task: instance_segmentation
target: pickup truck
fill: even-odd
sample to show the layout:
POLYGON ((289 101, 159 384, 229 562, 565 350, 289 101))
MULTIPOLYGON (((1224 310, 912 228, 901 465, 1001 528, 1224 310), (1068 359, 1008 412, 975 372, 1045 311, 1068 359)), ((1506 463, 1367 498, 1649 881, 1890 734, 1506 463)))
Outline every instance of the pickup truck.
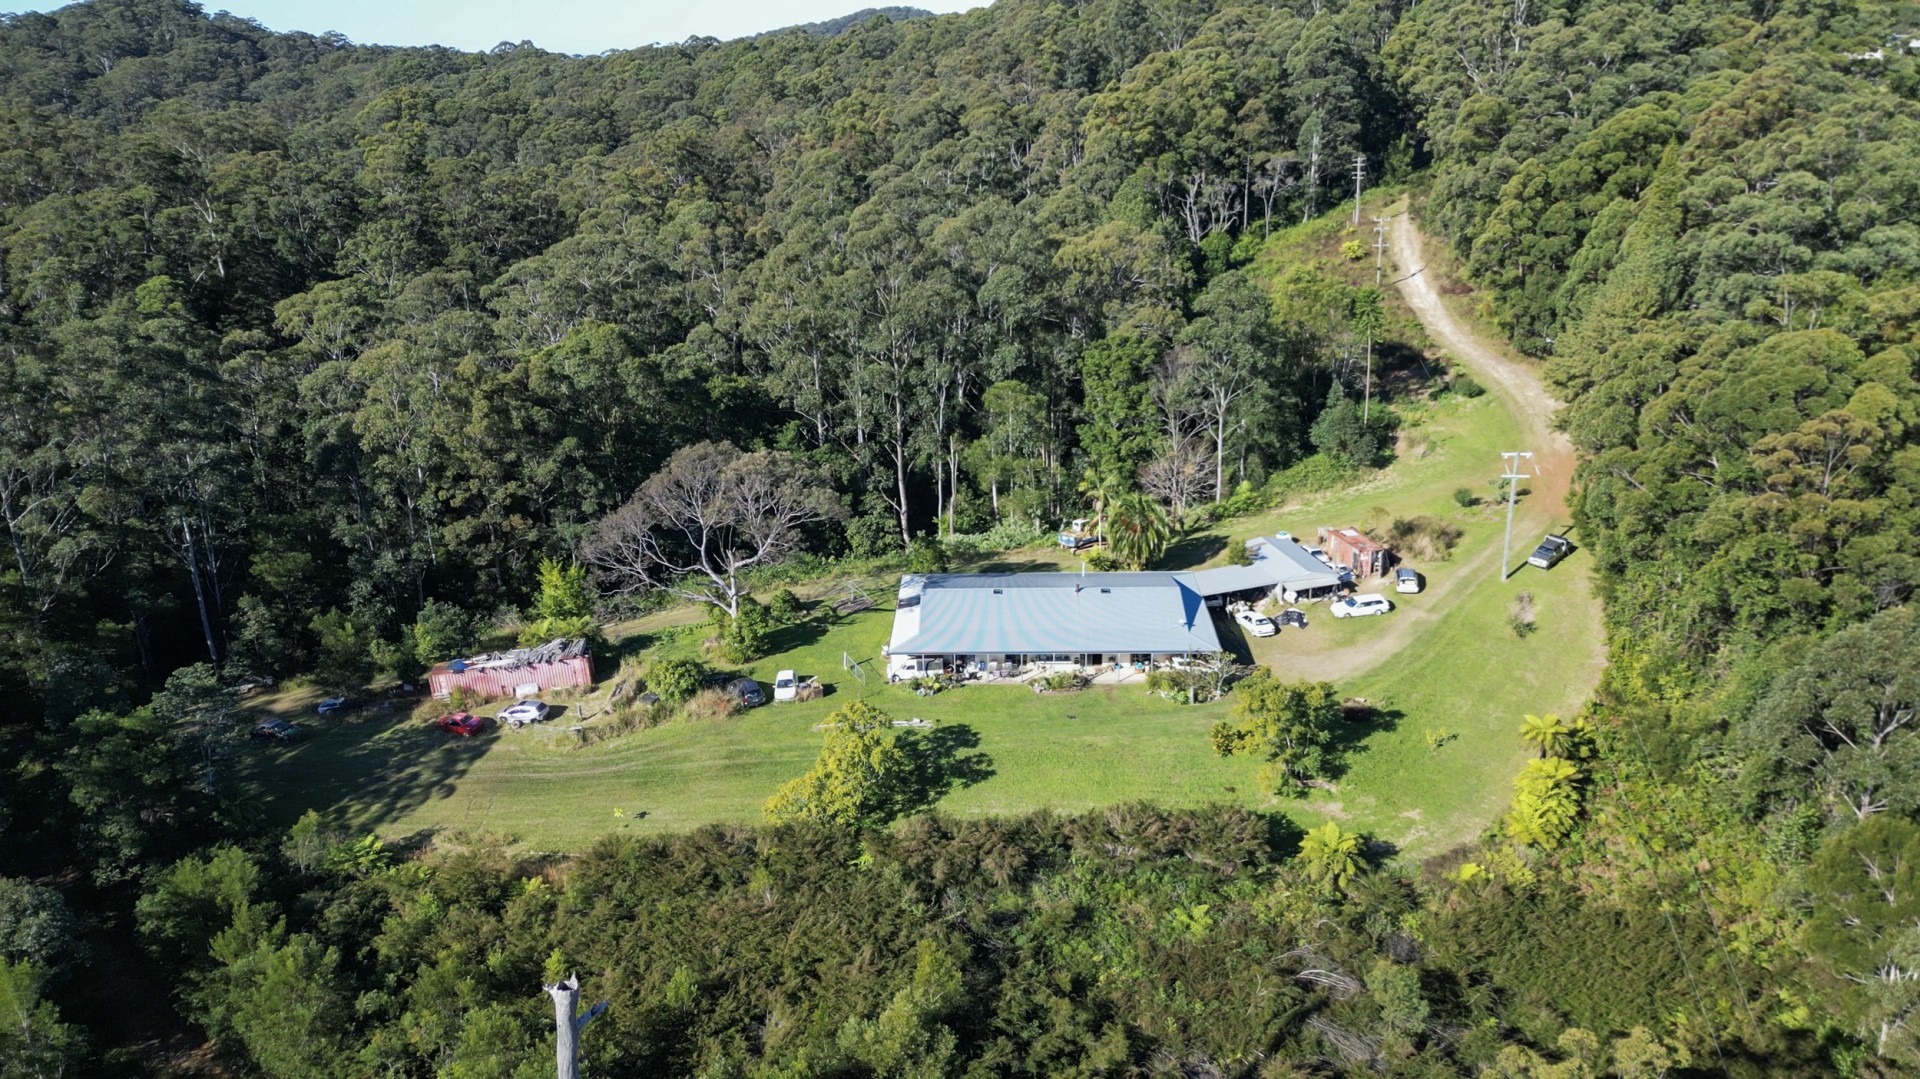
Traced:
POLYGON ((1549 534, 1528 558, 1528 564, 1541 569, 1550 569, 1567 555, 1574 547, 1563 535, 1549 534))

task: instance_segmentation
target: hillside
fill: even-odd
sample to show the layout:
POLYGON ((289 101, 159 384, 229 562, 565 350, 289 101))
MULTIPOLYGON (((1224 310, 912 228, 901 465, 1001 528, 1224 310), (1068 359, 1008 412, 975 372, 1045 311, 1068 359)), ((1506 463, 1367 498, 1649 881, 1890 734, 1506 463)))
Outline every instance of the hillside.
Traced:
POLYGON ((1913 864, 1920 864, 1920 507, 1920 56, 1911 6, 1875 0, 1730 6, 1713 0, 1004 1, 957 16, 888 8, 765 36, 569 58, 525 47, 474 54, 281 33, 179 0, 90 0, 0 26, 0 691, 0 1002, 0 1069, 30 1074, 533 1074, 550 1060, 546 982, 574 970, 614 1006, 585 1036, 588 1067, 613 1075, 1127 1074, 1898 1075, 1920 1066, 1913 864), (1087 572, 1222 565, 1247 537, 1351 522, 1388 536, 1432 577, 1397 613, 1243 638, 1223 608, 1225 658, 1114 693, 1062 677, 1026 687, 863 684, 852 664, 885 641, 885 610, 834 612, 852 588, 888 597, 901 572, 1079 568, 1052 533, 1089 518, 1106 546, 1087 572), (450 741, 408 686, 441 659, 578 633, 602 638, 600 676, 563 727, 450 741), (1497 452, 1524 447, 1552 466, 1515 489, 1523 529, 1566 531, 1577 550, 1555 570, 1492 577, 1505 498, 1497 452), (806 663, 831 674, 822 700, 739 714, 706 678, 806 663), (247 737, 270 708, 310 726, 306 742, 247 737), (514 785, 578 787, 557 809, 514 785))

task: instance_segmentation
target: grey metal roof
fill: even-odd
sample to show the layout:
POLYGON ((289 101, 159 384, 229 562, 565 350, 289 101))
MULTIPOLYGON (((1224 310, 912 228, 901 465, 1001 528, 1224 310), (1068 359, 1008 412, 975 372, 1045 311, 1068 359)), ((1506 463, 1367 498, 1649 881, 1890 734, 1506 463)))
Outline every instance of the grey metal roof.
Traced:
POLYGON ((926 655, 1064 653, 1187 653, 1219 651, 1218 637, 1189 573, 1104 573, 932 574, 917 582, 904 582, 903 595, 918 584, 917 632, 890 643, 893 654, 926 655))
POLYGON ((1292 538, 1257 537, 1248 543, 1255 560, 1250 566, 1223 566, 1191 573, 1196 588, 1204 596, 1213 596, 1265 588, 1280 587, 1294 591, 1336 587, 1339 583, 1338 573, 1307 554, 1292 538))

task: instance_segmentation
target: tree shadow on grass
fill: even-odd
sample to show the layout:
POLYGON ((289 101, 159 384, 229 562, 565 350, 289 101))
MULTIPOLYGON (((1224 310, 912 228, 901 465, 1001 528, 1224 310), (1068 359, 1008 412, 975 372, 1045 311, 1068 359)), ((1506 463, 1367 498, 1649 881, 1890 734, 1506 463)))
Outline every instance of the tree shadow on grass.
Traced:
POLYGON ((1369 703, 1355 700, 1344 704, 1342 720, 1335 724, 1327 749, 1327 780, 1338 780, 1348 772, 1352 757, 1368 751, 1368 742, 1374 735, 1395 730, 1405 714, 1397 709, 1375 707, 1369 703))
POLYGON ((943 724, 926 730, 904 730, 894 741, 906 758, 906 770, 893 806, 893 816, 900 817, 926 812, 949 793, 977 784, 997 774, 989 754, 976 751, 981 742, 978 733, 968 724, 943 724))
POLYGON ((768 634, 764 653, 769 656, 780 655, 818 642, 826 636, 830 627, 826 620, 817 616, 782 626, 768 634))
POLYGON ((276 826, 289 827, 306 809, 315 809, 345 828, 368 829, 396 820, 431 800, 452 795, 459 781, 504 735, 492 722, 484 733, 470 738, 454 737, 430 724, 401 715, 390 722, 335 723, 317 730, 308 738, 250 762, 245 773, 258 807, 276 826))
POLYGON ((1213 532, 1203 532, 1185 536, 1172 543, 1155 563, 1157 568, 1170 569, 1197 567, 1218 556, 1227 549, 1228 539, 1224 534, 1213 532))

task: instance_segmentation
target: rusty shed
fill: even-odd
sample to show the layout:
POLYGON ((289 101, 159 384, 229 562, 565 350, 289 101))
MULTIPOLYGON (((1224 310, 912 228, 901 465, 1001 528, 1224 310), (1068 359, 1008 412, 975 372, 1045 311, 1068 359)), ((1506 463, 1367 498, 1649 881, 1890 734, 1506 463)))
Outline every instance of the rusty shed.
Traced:
POLYGON ((1335 564, 1351 570, 1358 577, 1384 575, 1392 565, 1393 559, 1390 550, 1353 527, 1323 527, 1318 530, 1318 542, 1335 564))
POLYGON ((483 698, 502 698, 537 692, 558 688, 591 685, 593 676, 592 661, 587 640, 560 638, 543 645, 453 660, 436 665, 428 671, 428 681, 433 698, 447 700, 456 686, 483 698))

